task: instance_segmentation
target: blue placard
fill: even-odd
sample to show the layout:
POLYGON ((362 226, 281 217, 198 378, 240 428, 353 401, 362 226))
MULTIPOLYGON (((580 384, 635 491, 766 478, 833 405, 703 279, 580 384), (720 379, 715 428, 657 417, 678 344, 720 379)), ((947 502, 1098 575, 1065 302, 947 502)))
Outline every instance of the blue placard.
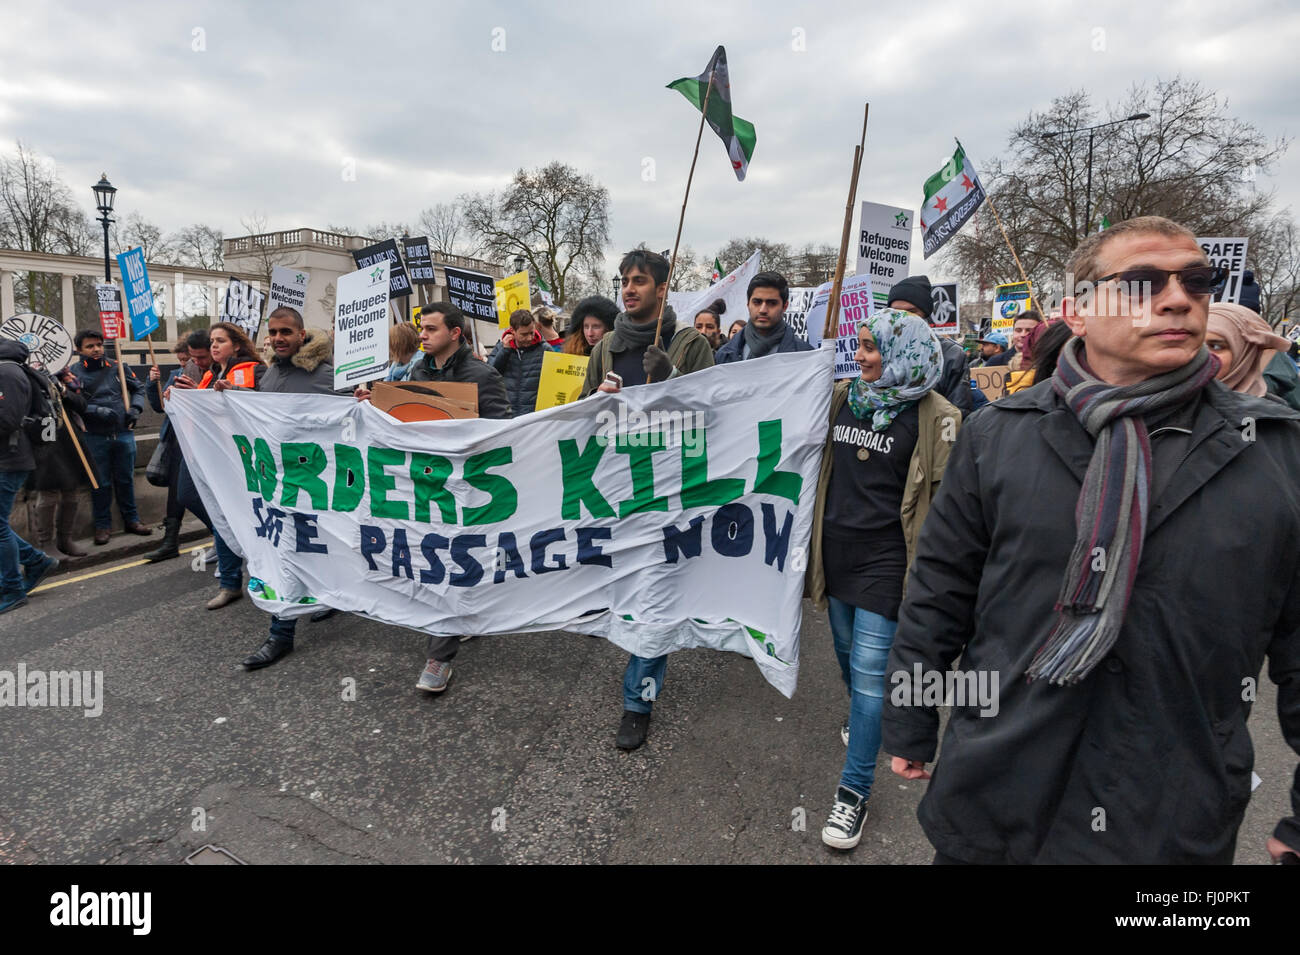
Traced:
POLYGON ((159 323, 142 248, 136 248, 116 256, 125 287, 124 297, 131 324, 133 339, 139 340, 159 329, 159 323))

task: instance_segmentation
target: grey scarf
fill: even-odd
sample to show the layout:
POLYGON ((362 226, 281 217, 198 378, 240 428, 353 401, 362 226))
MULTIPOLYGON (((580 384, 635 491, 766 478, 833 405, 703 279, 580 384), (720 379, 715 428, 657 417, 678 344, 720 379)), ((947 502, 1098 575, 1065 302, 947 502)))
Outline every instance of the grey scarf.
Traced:
MULTIPOLYGON (((634 350, 643 350, 654 343, 656 331, 656 323, 652 321, 643 324, 635 322, 625 313, 619 313, 615 319, 613 335, 609 347, 612 352, 620 352, 634 350)), ((675 330, 675 313, 671 307, 664 306, 661 334, 661 343, 671 339, 675 330)))
POLYGON ((744 358, 755 358, 762 357, 770 352, 781 343, 787 326, 784 317, 778 323, 766 332, 762 332, 757 329, 753 321, 747 322, 742 328, 745 344, 744 349, 744 358))

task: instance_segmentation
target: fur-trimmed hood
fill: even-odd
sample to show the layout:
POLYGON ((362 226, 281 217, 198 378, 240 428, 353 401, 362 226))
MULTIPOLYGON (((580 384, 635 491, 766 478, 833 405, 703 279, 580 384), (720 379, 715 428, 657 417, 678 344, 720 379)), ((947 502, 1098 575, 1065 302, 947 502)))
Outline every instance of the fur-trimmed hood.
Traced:
MULTIPOLYGON (((293 365, 309 373, 313 373, 322 362, 328 361, 332 362, 333 352, 333 341, 327 333, 317 330, 308 330, 303 344, 290 360, 293 365)), ((261 350, 268 366, 280 364, 268 340, 261 350)))

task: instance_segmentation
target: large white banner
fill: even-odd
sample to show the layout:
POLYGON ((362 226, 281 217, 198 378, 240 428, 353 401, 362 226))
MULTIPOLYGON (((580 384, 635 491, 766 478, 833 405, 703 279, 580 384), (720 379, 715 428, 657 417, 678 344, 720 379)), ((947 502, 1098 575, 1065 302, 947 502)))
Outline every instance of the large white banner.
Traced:
POLYGON ((831 351, 769 355, 501 421, 474 419, 405 424, 349 397, 184 391, 169 403, 169 416, 217 531, 249 561, 250 593, 262 609, 291 616, 328 606, 432 634, 484 634, 563 630, 602 635, 629 651, 648 658, 688 647, 712 647, 752 656, 767 680, 789 697, 796 686, 803 581, 831 391, 831 351))
POLYGON ((756 249, 743 264, 717 282, 702 291, 669 292, 667 304, 675 310, 678 322, 693 328, 696 314, 721 297, 726 303, 726 311, 720 322, 723 333, 738 319, 748 322, 747 291, 749 282, 759 270, 760 253, 756 249))
POLYGON ((339 277, 336 284, 336 306, 334 328, 334 389, 338 391, 384 376, 389 364, 388 329, 388 305, 390 292, 389 261, 381 260, 374 264, 339 277))

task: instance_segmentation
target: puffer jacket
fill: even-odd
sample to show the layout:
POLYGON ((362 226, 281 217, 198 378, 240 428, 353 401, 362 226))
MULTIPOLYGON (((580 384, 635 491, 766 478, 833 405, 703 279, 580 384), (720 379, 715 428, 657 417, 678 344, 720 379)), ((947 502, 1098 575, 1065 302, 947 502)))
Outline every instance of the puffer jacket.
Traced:
POLYGON ((502 341, 497 343, 489 359, 489 364, 500 373, 504 381, 507 395, 515 417, 535 411, 543 359, 547 351, 555 351, 538 336, 533 344, 524 348, 519 348, 512 339, 509 343, 502 341))
POLYGON ((288 359, 279 359, 268 345, 263 349, 269 366, 257 386, 257 390, 263 392, 306 394, 310 393, 334 394, 333 342, 326 333, 316 330, 307 331, 306 340, 296 353, 288 359))
POLYGON ((87 431, 92 434, 115 435, 124 431, 143 413, 145 406, 145 384, 136 377, 129 367, 125 369, 125 377, 130 403, 129 408, 123 406, 121 385, 116 363, 107 358, 96 361, 79 357, 69 366, 79 384, 87 405, 85 416, 87 431))

